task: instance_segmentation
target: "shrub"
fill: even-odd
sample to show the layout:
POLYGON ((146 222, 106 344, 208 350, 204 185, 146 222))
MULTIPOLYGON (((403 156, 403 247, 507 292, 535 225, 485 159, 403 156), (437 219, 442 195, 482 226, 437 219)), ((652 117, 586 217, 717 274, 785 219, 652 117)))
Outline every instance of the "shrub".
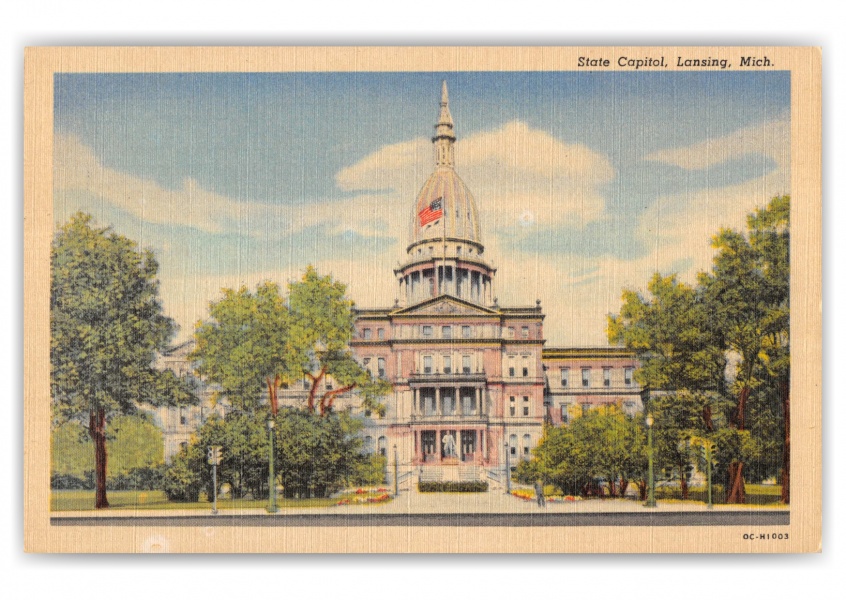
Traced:
POLYGON ((164 471, 164 466, 159 466, 155 467, 140 467, 131 469, 128 473, 122 473, 107 480, 107 488, 111 490, 161 490, 163 485, 164 471))
POLYGON ((488 481, 476 481, 456 482, 452 481, 438 482, 431 481, 429 482, 418 482, 418 490, 421 492, 486 492, 488 489, 488 481))
POLYGON ((162 483, 163 489, 170 501, 179 501, 194 502, 198 501, 202 483, 196 467, 196 462, 189 454, 190 450, 186 447, 174 457, 172 463, 165 471, 162 483))
POLYGON ((350 484, 357 486, 367 486, 380 485, 386 483, 386 478, 387 458, 379 454, 374 454, 367 457, 355 466, 353 475, 350 484))
POLYGON ((93 489, 91 477, 83 478, 68 474, 53 474, 51 477, 51 489, 58 490, 82 490, 93 489))

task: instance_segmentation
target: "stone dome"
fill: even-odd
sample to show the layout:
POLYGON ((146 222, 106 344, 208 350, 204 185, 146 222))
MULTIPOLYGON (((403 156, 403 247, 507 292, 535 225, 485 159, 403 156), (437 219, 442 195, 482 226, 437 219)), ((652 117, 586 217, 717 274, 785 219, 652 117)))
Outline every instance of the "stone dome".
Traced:
POLYGON ((426 181, 418 195, 413 215, 411 245, 428 240, 438 240, 449 239, 466 241, 481 245, 480 231, 477 205, 471 192, 455 171, 449 167, 439 167, 426 181))
POLYGON ((439 119, 435 127, 435 135, 432 139, 435 153, 435 170, 425 183, 417 197, 412 218, 409 250, 426 240, 439 240, 460 243, 468 243, 478 245, 477 252, 481 253, 483 249, 481 243, 478 211, 474 197, 454 169, 454 143, 456 139, 452 117, 449 108, 448 93, 445 81, 442 87, 439 119))

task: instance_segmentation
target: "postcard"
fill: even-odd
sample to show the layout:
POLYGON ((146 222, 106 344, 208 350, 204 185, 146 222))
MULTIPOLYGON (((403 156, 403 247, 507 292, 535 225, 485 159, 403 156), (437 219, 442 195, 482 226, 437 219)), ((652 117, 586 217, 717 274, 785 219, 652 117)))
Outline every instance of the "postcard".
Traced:
POLYGON ((821 52, 813 47, 413 47, 251 48, 57 47, 26 49, 24 94, 25 245, 24 438, 25 549, 33 553, 174 553, 792 553, 821 551, 821 52))

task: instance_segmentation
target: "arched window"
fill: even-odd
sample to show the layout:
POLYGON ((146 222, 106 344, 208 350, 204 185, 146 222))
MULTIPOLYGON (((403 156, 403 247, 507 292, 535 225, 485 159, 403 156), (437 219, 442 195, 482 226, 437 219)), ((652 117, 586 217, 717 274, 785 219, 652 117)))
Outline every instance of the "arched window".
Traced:
POLYGON ((369 436, 365 436, 364 441, 364 451, 370 454, 373 450, 373 440, 372 436, 367 435, 369 436))
POLYGON ((530 452, 531 438, 530 434, 524 434, 523 439, 523 452, 524 456, 528 458, 530 452))
POLYGON ((387 440, 385 436, 380 436, 378 439, 378 451, 380 455, 385 456, 387 455, 387 440))
POLYGON ((518 438, 516 434, 511 434, 509 439, 510 453, 512 455, 517 455, 517 450, 518 438))

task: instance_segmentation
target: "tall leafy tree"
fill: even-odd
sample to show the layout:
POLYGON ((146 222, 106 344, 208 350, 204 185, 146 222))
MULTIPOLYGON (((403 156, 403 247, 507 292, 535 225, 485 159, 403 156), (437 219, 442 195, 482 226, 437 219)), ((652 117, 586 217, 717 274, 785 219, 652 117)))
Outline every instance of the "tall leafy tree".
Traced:
MULTIPOLYGON (((737 401, 729 424, 740 432, 748 430, 749 403, 753 393, 768 376, 778 379, 784 408, 782 418, 789 423, 789 195, 773 198, 768 206, 749 215, 746 234, 731 230, 721 230, 711 244, 717 249, 712 272, 700 274, 699 281, 705 295, 705 302, 722 336, 726 350, 737 357, 732 388, 737 401)), ((745 503, 744 468, 747 461, 740 454, 728 463, 729 487, 728 502, 745 503)), ((789 452, 785 451, 782 478, 787 480, 787 491, 784 497, 789 499, 789 452)), ((784 444, 789 448, 789 425, 785 430, 784 444)))
POLYGON ((637 421, 614 406, 609 406, 587 412, 567 426, 547 427, 539 444, 534 450, 532 460, 518 463, 517 470, 518 479, 528 483, 540 479, 553 484, 567 494, 585 494, 594 489, 596 480, 603 480, 611 497, 624 496, 630 481, 634 481, 644 495, 645 491, 646 454, 644 429, 637 421))
POLYGON ((158 263, 151 251, 139 249, 135 242, 106 228, 94 227, 90 215, 78 213, 58 229, 51 248, 51 388, 55 423, 76 420, 85 425, 94 445, 96 486, 95 507, 108 508, 106 489, 107 463, 107 424, 114 416, 137 413, 140 405, 186 404, 197 401, 191 389, 171 371, 158 371, 153 367, 157 353, 165 350, 176 329, 174 321, 163 314, 157 281, 158 263))
POLYGON ((643 365, 635 375, 640 383, 668 392, 678 406, 663 406, 659 424, 665 432, 659 442, 670 461, 684 462, 672 436, 711 435, 722 440, 720 463, 725 465, 729 503, 745 503, 744 469, 754 461, 755 476, 761 478, 770 472, 765 457, 772 456, 774 447, 781 446, 783 500, 789 501, 789 196, 775 197, 768 206, 749 215, 747 233, 723 229, 711 242, 717 251, 711 272, 700 274, 695 288, 677 281, 675 276, 663 277, 656 273, 649 285, 649 298, 631 290, 624 290, 621 313, 609 317, 608 339, 636 351, 643 365), (690 413, 701 406, 701 416, 690 413), (774 440, 783 431, 783 442, 774 440), (733 431, 717 431, 722 427, 733 431))
POLYGON ((277 284, 263 281, 253 293, 244 286, 237 290, 223 289, 223 298, 210 304, 210 319, 197 323, 195 331, 196 347, 189 357, 194 361, 199 374, 219 387, 218 395, 226 396, 232 407, 251 414, 257 410, 266 390, 272 412, 276 413, 279 387, 291 378, 291 362, 289 354, 289 336, 290 322, 288 310, 277 284))
POLYGON ((288 304, 291 322, 289 344, 291 360, 303 377, 310 381, 307 405, 308 411, 325 415, 332 410, 335 401, 338 396, 355 389, 362 398, 364 406, 378 413, 385 412, 380 399, 390 391, 390 383, 373 375, 356 362, 348 347, 353 334, 355 318, 353 311, 353 302, 346 297, 346 286, 329 276, 321 276, 312 266, 308 266, 301 280, 289 285, 288 304), (319 394, 320 385, 329 375, 338 386, 319 394))

